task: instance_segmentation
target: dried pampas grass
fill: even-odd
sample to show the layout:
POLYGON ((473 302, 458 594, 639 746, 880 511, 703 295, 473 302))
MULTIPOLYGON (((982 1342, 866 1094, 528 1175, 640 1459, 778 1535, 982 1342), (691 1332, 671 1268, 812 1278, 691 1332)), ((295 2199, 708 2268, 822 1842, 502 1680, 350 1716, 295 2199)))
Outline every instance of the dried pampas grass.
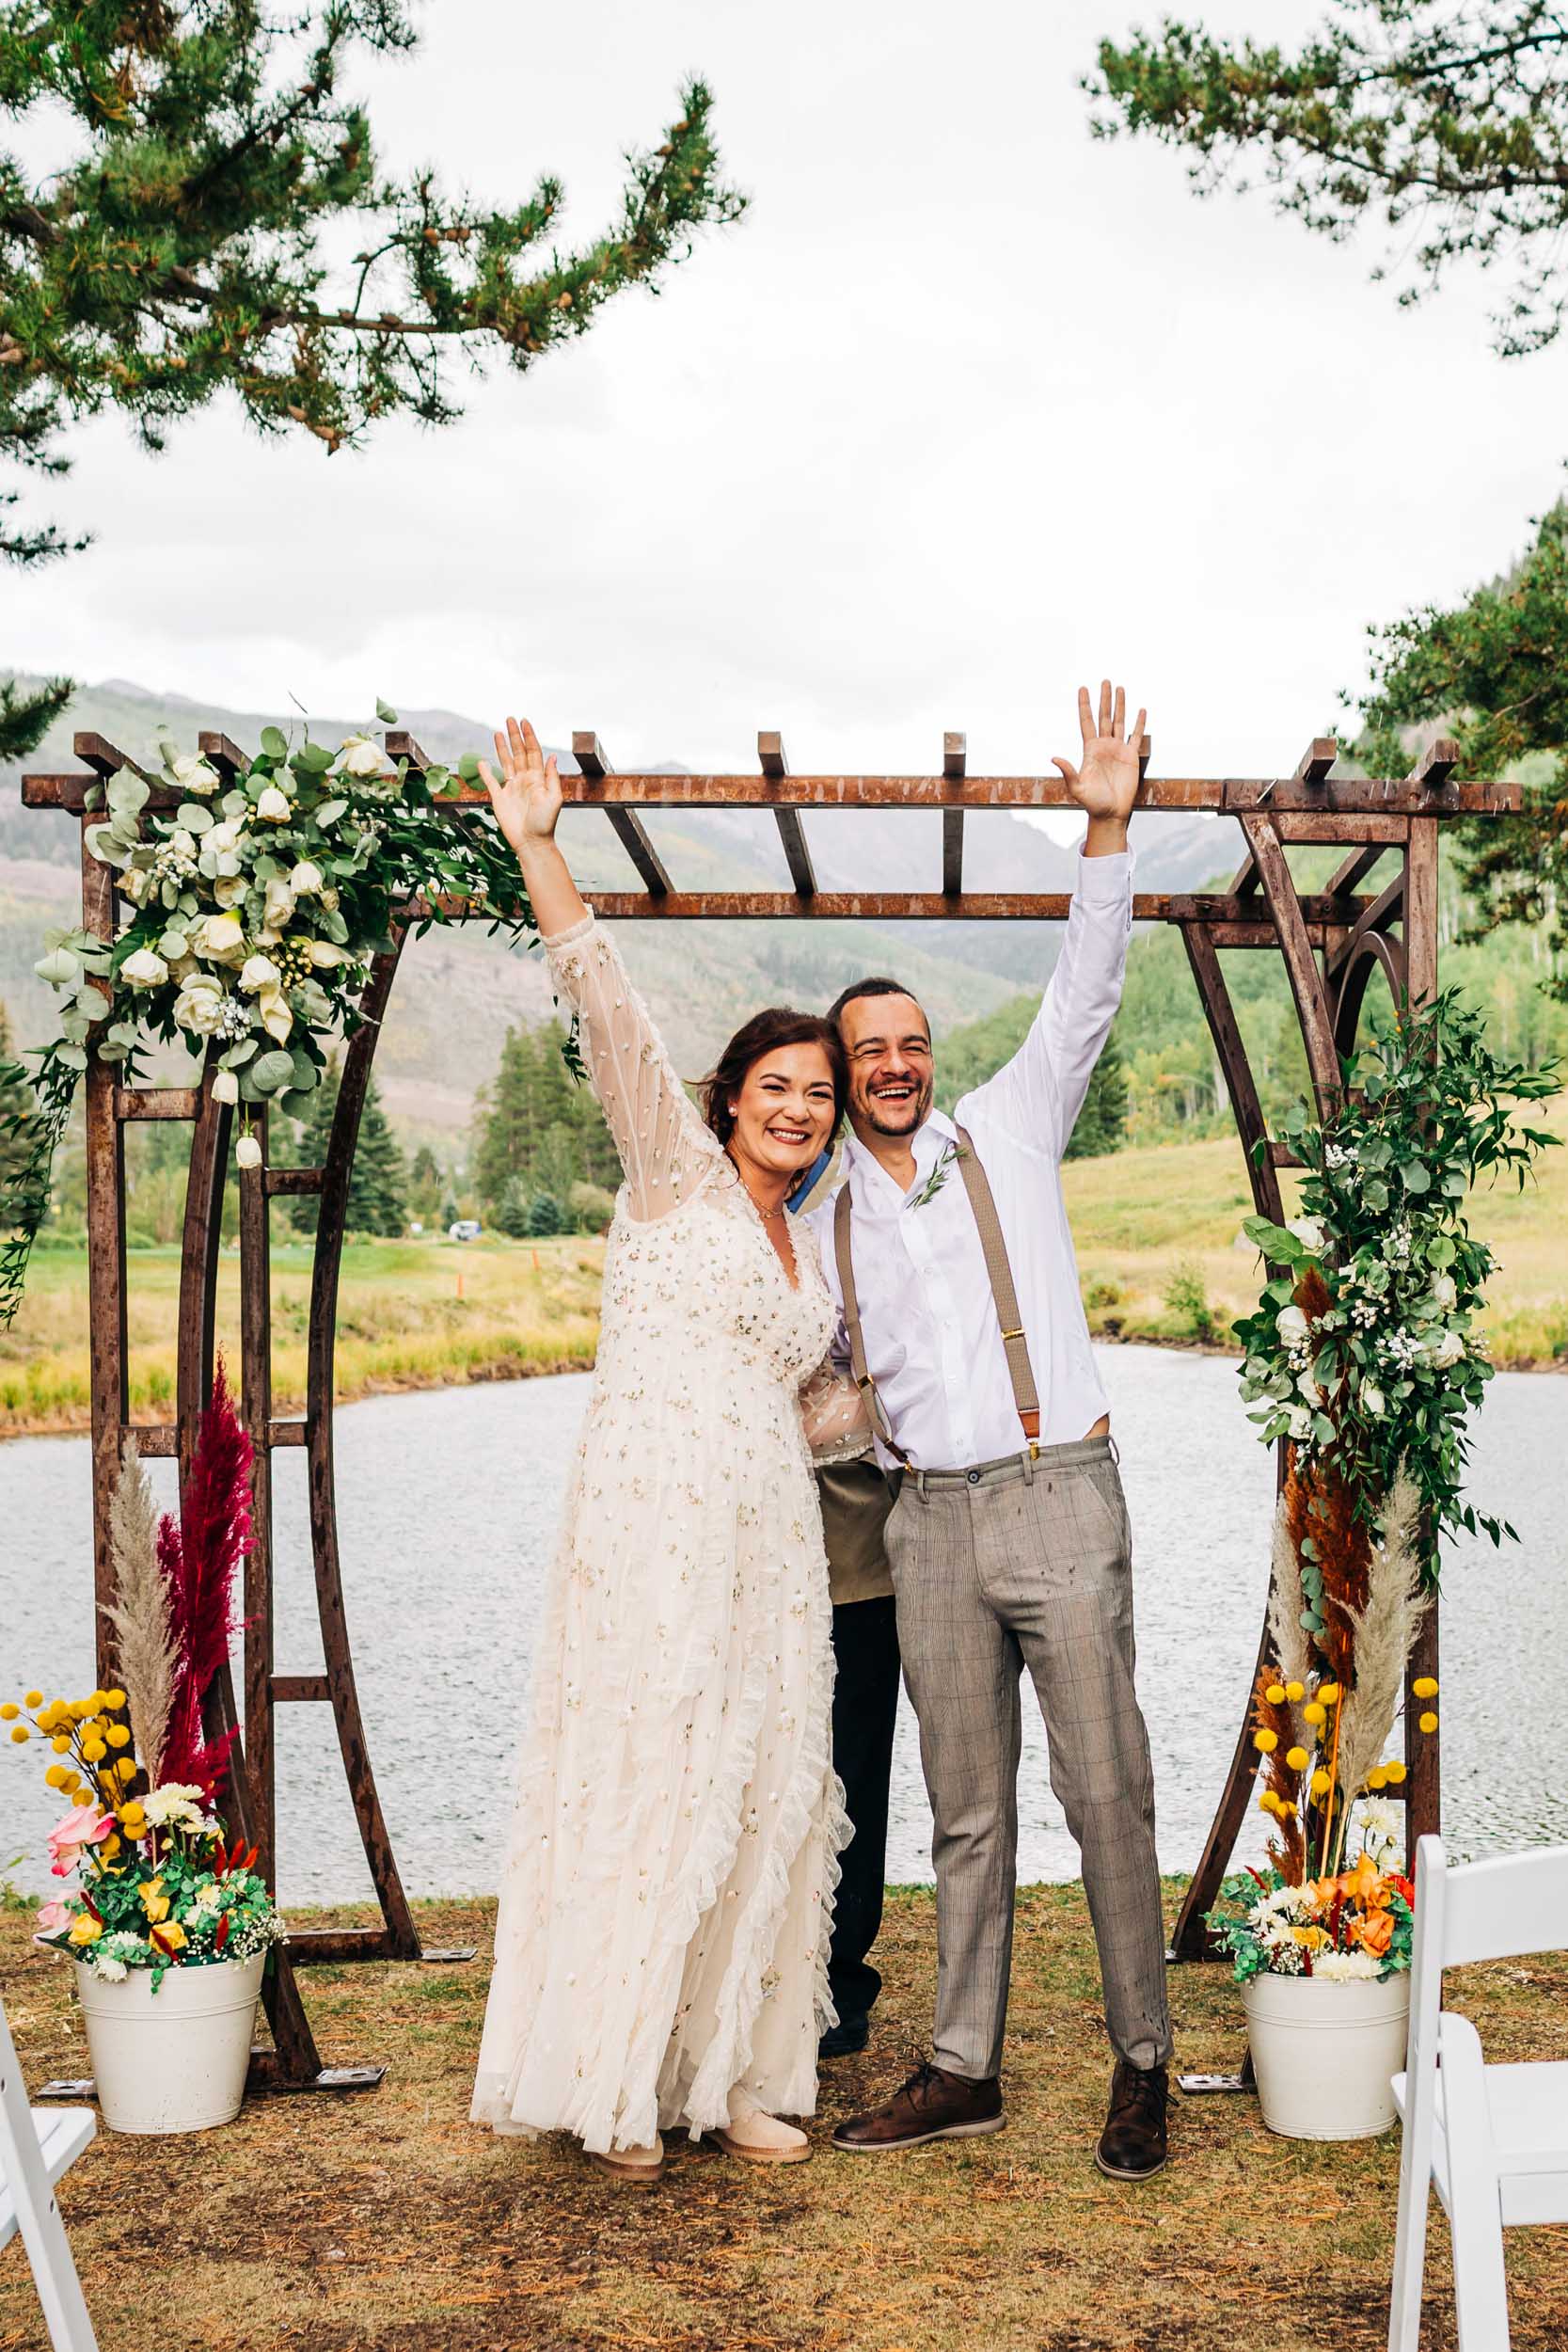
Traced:
POLYGON ((126 1437, 110 1512, 109 1535, 115 1569, 117 1599, 103 1609, 115 1632, 118 1677, 126 1697, 135 1755, 145 1769, 150 1787, 157 1787, 173 1704, 179 1654, 171 1624, 167 1586, 157 1554, 159 1516, 134 1435, 126 1437))
POLYGON ((1365 1606, 1350 1617, 1355 1680, 1342 1701, 1338 1777, 1349 1803, 1363 1788, 1368 1774, 1380 1760, 1400 1709, 1406 1668, 1417 1632, 1431 1604, 1431 1595, 1422 1590, 1419 1499, 1413 1482, 1402 1471, 1391 1488, 1382 1518, 1381 1534, 1370 1555, 1365 1606))

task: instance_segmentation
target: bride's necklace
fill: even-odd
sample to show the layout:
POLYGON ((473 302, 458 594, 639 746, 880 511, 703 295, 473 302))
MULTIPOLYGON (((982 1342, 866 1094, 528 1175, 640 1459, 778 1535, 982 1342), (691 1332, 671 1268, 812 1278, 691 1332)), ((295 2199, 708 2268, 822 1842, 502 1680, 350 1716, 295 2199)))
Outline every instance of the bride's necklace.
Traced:
POLYGON ((765 1221, 783 1221, 785 1213, 783 1205, 768 1207, 759 1200, 745 1178, 732 1153, 732 1165, 736 1169, 736 1176, 757 1214, 765 1221))

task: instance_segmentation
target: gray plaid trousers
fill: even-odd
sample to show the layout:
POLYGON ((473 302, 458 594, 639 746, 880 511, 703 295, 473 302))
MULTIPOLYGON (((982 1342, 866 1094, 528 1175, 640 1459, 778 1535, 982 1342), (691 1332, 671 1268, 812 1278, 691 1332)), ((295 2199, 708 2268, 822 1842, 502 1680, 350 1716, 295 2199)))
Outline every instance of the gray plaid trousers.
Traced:
POLYGON ((939 1482, 907 1473, 885 1535, 896 1593, 898 1634, 933 1812, 939 1951, 934 2063, 965 2078, 987 2079, 1000 2073, 1013 1934, 1022 1668, 1028 1666, 1048 1733, 1051 1784, 1078 1846, 1101 1963, 1108 2035, 1117 2054, 1141 2069, 1167 2061, 1171 2049, 1149 1747, 1135 1692, 1130 1529, 1117 1462, 1108 1438, 1053 1447, 939 1482))

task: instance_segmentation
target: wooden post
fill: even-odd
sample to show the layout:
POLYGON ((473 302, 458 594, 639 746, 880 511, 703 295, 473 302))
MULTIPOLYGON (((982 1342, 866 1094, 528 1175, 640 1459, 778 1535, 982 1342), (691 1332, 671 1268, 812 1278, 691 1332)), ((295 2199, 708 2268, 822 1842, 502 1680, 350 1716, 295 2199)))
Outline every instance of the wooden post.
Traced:
MULTIPOLYGON (((1438 894, 1438 820, 1433 817, 1412 818, 1404 862, 1404 958, 1410 1011, 1414 1014, 1431 1003, 1437 993, 1438 894)), ((1424 1703, 1414 1696, 1413 1682, 1427 1677, 1436 1679, 1439 1670, 1439 1608, 1435 1602, 1426 1614, 1418 1632, 1406 1674, 1404 1725, 1408 1806, 1408 1853, 1413 1860, 1418 1837, 1441 1831, 1441 1733, 1420 1733, 1417 1724, 1424 1703)))
MULTIPOLYGON (((123 1430, 129 1419, 123 1133, 115 1110, 118 1080, 115 1066, 101 1061, 89 1047, 85 1085, 87 1227, 89 1311, 89 1362, 94 1545, 95 1654, 100 1683, 112 1677, 112 1630, 103 1611, 115 1597, 115 1576, 109 1535, 110 1509, 119 1471, 123 1430)), ((84 822, 81 859, 84 931, 105 942, 113 937, 113 869, 95 860, 85 839, 87 820, 84 822)))

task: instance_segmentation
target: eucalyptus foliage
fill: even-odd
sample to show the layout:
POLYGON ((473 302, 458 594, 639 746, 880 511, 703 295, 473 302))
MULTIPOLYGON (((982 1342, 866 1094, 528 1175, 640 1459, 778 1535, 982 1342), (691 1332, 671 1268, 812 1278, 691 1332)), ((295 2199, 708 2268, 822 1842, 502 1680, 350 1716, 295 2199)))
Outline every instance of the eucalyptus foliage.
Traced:
POLYGON ((1281 1121, 1286 1140, 1304 1164, 1300 1216, 1284 1226, 1256 1216, 1243 1224, 1273 1270, 1255 1311, 1233 1326, 1244 1350, 1241 1391, 1262 1439, 1289 1438, 1305 1454, 1331 1461, 1354 1497, 1358 1515, 1372 1518, 1402 1465, 1421 1499, 1426 1534, 1424 1573, 1435 1581, 1438 1538, 1447 1531, 1481 1529, 1497 1543, 1514 1529, 1463 1500, 1470 1419, 1493 1373, 1475 1320, 1495 1257, 1468 1230, 1466 1198, 1481 1178, 1512 1175, 1522 1189, 1536 1155, 1560 1140, 1545 1130, 1517 1123, 1516 1108, 1558 1092, 1557 1071, 1504 1064, 1486 1048, 1482 1020, 1449 991, 1347 1064, 1348 1093, 1337 1117, 1322 1125, 1299 1104, 1281 1121))
MULTIPOLYGON (((115 870, 124 918, 112 943, 77 930, 51 931, 37 971, 60 998, 60 1036, 35 1057, 35 1069, 0 1072, 31 1084, 37 1107, 16 1120, 32 1147, 0 1200, 0 1327, 14 1318, 32 1241, 47 1211, 51 1161, 90 1053, 133 1078, 148 1037, 184 1044, 215 1062, 219 1098, 301 1116, 324 1075, 333 1037, 360 1025, 360 998, 372 959, 391 946, 394 927, 479 917, 520 939, 534 937, 533 920, 515 859, 484 805, 442 806, 457 782, 478 774, 474 757, 420 774, 366 734, 350 737, 336 754, 303 732, 296 742, 270 725, 247 771, 228 780, 205 757, 162 743, 163 773, 150 778, 125 767, 103 788, 103 815, 84 834, 90 854, 115 870)), ((378 704, 377 719, 389 725, 397 713, 378 704)))

